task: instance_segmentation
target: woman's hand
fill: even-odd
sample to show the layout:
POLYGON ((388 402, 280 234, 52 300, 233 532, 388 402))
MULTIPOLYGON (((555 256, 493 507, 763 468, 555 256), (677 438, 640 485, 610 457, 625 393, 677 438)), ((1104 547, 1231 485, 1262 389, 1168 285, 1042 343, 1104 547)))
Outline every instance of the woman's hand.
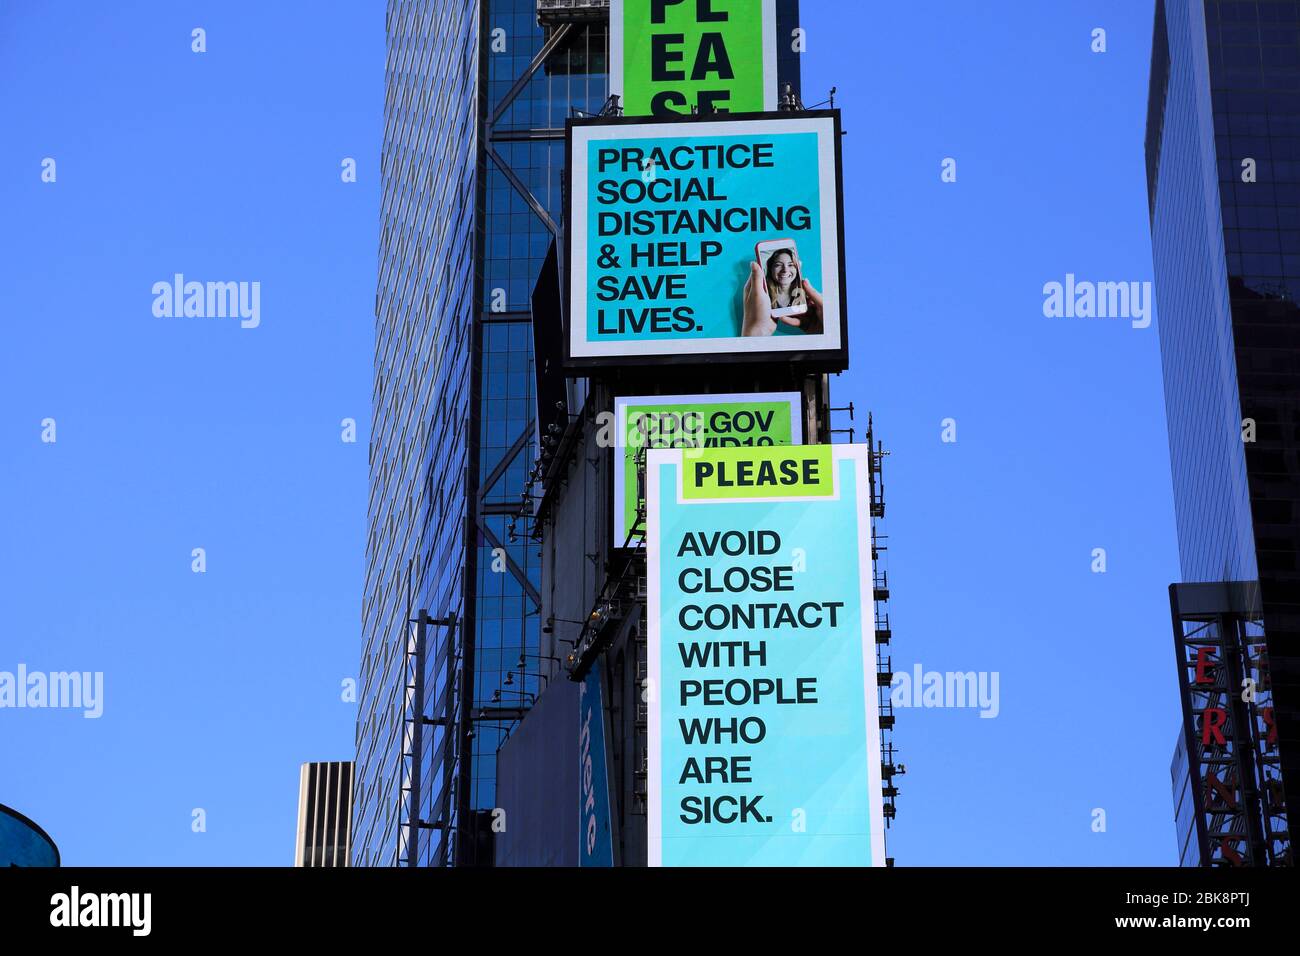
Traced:
POLYGON ((742 336, 761 336, 774 334, 778 321, 794 328, 803 328, 812 334, 819 334, 824 331, 823 296, 805 279, 801 281, 807 301, 807 311, 800 315, 772 317, 772 306, 765 279, 757 262, 752 262, 750 274, 743 291, 744 313, 742 336))
MULTIPOLYGON (((802 284, 807 300, 807 311, 801 318, 807 319, 808 330, 816 334, 824 331, 823 296, 811 284, 808 280, 804 279, 802 284)), ((801 323, 795 322, 790 324, 798 325, 801 323)))
POLYGON ((771 315, 771 302, 764 277, 757 262, 751 262, 750 274, 743 291, 743 313, 742 336, 764 336, 773 334, 776 328, 776 322, 771 315))

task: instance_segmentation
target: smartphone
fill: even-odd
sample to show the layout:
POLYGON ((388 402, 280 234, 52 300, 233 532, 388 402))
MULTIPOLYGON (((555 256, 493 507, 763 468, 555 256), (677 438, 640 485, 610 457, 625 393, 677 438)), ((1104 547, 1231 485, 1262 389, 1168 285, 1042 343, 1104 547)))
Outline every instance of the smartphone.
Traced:
POLYGON ((806 294, 802 286, 803 277, 796 244, 792 238, 779 238, 758 242, 755 247, 757 260, 767 285, 767 290, 772 303, 771 315, 775 317, 796 316, 807 312, 806 294), (783 297, 780 284, 788 280, 783 297))

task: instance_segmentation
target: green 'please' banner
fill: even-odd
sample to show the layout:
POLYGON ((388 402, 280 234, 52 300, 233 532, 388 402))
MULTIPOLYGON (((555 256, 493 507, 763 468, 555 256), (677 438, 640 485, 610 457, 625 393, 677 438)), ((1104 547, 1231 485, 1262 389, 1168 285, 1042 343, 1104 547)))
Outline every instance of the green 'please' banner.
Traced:
POLYGON ((611 17, 621 17, 622 69, 622 103, 625 115, 639 116, 721 112, 756 112, 765 110, 765 44, 773 42, 774 24, 765 23, 765 0, 622 0, 611 5, 611 17))

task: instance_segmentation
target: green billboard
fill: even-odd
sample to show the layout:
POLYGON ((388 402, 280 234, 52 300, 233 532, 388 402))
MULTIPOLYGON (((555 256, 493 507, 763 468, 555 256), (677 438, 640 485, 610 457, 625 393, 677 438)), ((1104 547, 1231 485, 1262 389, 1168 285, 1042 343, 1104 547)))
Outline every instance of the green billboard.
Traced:
POLYGON ((803 436, 800 395, 794 392, 773 393, 649 396, 626 396, 615 399, 616 431, 613 546, 624 547, 643 499, 637 459, 649 448, 742 448, 802 444, 803 436))
POLYGON ((610 92, 620 96, 625 116, 663 116, 733 112, 759 112, 776 110, 775 0, 610 0, 610 92))

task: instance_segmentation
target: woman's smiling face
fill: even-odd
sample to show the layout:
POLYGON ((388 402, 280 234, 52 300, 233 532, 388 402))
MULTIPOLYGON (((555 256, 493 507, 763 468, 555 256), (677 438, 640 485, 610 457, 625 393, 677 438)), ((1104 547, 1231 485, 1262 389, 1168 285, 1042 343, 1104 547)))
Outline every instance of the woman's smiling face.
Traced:
POLYGON ((787 252, 781 252, 773 255, 772 266, 772 274, 774 281, 782 287, 790 285, 795 279, 797 270, 792 256, 787 252))

